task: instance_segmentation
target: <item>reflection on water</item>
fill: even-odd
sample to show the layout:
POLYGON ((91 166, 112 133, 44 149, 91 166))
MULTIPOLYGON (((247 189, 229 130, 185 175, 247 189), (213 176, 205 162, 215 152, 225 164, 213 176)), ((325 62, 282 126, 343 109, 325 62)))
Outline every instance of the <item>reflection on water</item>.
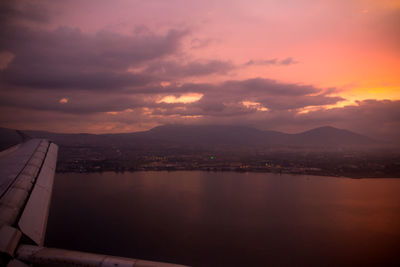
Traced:
POLYGON ((57 174, 55 184, 46 240, 46 246, 72 249, 137 258, 201 266, 253 266, 268 265, 291 266, 295 265, 330 266, 388 266, 400 265, 400 179, 365 179, 359 180, 340 178, 249 173, 184 171, 186 172, 151 172, 87 174, 57 174))

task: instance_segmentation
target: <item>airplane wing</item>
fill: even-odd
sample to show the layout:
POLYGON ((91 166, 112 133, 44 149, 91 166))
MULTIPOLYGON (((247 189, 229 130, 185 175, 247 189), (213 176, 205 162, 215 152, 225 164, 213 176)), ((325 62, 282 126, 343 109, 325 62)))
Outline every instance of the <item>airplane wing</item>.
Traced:
POLYGON ((29 266, 134 266, 180 266, 172 264, 111 256, 44 247, 45 236, 56 165, 58 149, 57 145, 47 140, 41 139, 32 139, 0 152, 0 266, 18 267, 29 266))

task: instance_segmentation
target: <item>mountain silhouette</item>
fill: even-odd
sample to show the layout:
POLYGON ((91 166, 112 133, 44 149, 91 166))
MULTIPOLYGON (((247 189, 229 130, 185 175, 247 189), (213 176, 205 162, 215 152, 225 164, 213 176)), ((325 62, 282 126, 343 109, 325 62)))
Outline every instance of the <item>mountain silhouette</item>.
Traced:
MULTIPOLYGON (((254 128, 242 126, 204 125, 163 125, 141 132, 114 134, 66 134, 36 131, 20 131, 21 133, 34 138, 47 138, 63 146, 113 146, 136 147, 166 147, 170 146, 207 148, 211 146, 238 147, 280 147, 319 148, 362 147, 375 146, 381 143, 366 136, 343 129, 339 129, 329 126, 321 127, 295 134, 290 134, 274 131, 262 131, 254 128)), ((15 131, 9 129, 1 128, 0 133, 3 140, 15 142, 18 136, 15 131)))

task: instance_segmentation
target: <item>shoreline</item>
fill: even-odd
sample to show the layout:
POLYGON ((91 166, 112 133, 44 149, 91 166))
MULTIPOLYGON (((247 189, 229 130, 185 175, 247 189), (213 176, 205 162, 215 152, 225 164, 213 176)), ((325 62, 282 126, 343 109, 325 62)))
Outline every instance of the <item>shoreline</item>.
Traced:
POLYGON ((400 179, 400 177, 392 176, 379 176, 343 175, 336 174, 330 173, 310 173, 304 172, 306 173, 292 172, 284 171, 280 172, 264 170, 239 170, 221 169, 215 168, 207 170, 208 169, 159 169, 139 168, 141 169, 129 170, 103 170, 101 171, 97 170, 75 171, 71 170, 63 171, 56 171, 56 173, 83 173, 87 174, 98 173, 106 173, 108 172, 125 174, 123 173, 146 172, 177 172, 190 171, 213 172, 225 172, 248 173, 261 173, 286 175, 286 174, 298 176, 318 176, 336 178, 361 179, 400 179))

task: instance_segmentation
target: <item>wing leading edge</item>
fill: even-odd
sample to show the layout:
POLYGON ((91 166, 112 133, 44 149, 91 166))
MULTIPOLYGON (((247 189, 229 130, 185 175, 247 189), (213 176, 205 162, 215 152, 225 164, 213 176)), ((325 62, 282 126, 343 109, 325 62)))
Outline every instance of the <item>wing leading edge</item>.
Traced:
POLYGON ((47 223, 53 185, 58 149, 57 145, 52 143, 49 147, 34 188, 26 205, 18 224, 19 229, 28 237, 38 245, 43 246, 47 223))

